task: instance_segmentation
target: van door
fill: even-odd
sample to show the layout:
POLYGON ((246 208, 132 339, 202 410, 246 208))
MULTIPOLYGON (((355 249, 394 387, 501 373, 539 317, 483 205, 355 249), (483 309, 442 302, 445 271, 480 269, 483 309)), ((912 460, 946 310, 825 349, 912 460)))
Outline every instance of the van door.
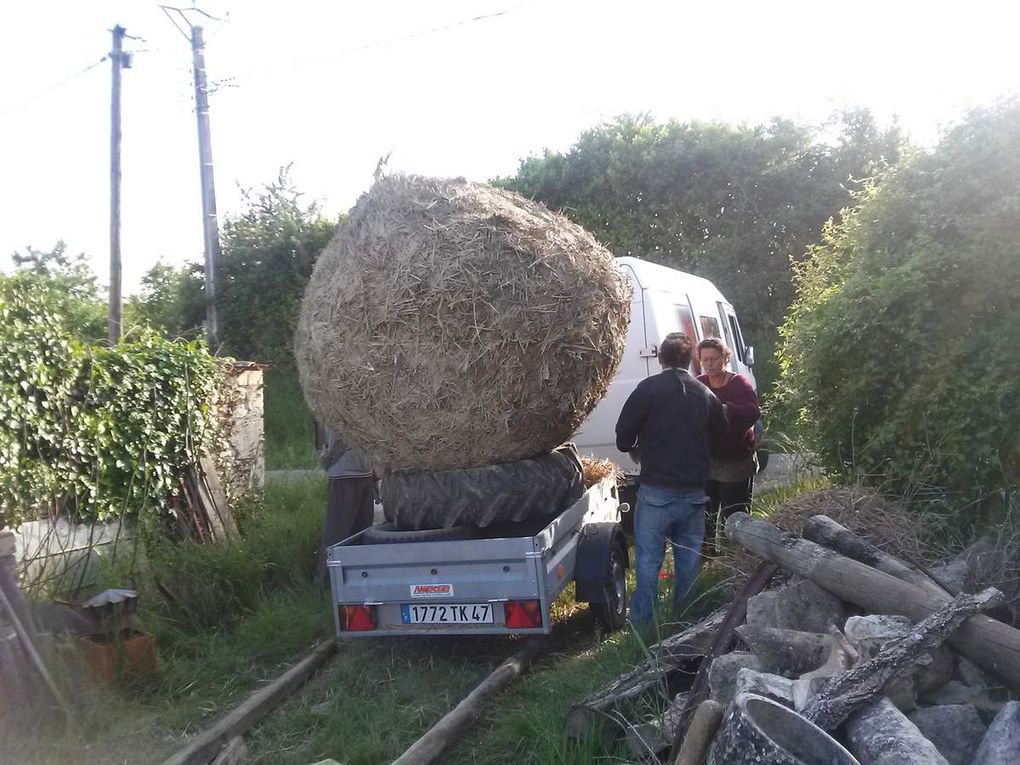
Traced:
POLYGON ((747 350, 734 309, 730 304, 721 302, 718 304, 720 316, 723 324, 727 344, 733 352, 732 366, 734 372, 746 375, 756 388, 755 380, 752 369, 747 363, 747 350))

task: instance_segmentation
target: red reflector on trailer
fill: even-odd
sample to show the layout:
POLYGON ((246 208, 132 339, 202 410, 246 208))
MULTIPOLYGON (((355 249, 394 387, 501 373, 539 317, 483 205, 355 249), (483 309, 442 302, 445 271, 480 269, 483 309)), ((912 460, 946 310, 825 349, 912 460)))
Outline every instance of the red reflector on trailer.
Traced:
POLYGON ((375 610, 373 606, 350 605, 340 605, 338 608, 340 626, 342 630, 353 631, 364 631, 376 629, 376 621, 375 610))
POLYGON ((526 601, 509 601, 504 603, 505 619, 505 627, 510 628, 542 628, 542 610, 540 600, 528 600, 526 601))

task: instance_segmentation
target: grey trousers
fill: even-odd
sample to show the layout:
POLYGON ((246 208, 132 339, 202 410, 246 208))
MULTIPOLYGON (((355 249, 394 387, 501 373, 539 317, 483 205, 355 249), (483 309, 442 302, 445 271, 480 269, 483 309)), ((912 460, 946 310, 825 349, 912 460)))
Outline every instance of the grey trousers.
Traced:
POLYGON ((325 552, 328 547, 372 525, 374 513, 374 480, 370 477, 332 479, 328 481, 327 501, 323 533, 323 540, 320 552, 319 576, 325 576, 325 552))

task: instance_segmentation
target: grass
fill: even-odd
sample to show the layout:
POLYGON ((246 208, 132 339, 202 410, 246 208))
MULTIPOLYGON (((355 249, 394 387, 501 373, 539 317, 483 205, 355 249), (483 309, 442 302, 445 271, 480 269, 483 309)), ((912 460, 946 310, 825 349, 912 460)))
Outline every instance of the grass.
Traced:
POLYGON ((310 469, 319 466, 315 441, 315 421, 305 402, 296 371, 284 369, 270 369, 265 373, 264 406, 264 418, 266 453, 266 466, 268 470, 291 469, 310 469))
MULTIPOLYGON (((157 677, 117 691, 95 689, 75 697, 83 709, 87 733, 78 739, 55 737, 13 750, 25 764, 54 762, 117 763, 158 761, 179 747, 184 736, 196 733, 308 652, 315 643, 333 635, 329 592, 311 583, 324 503, 324 480, 291 479, 268 482, 264 511, 247 517, 242 553, 210 547, 184 552, 176 576, 169 580, 192 615, 182 615, 171 607, 155 610, 153 600, 146 600, 146 627, 158 635, 161 663, 157 677), (216 609, 200 605, 209 599, 216 609)), ((352 765, 391 761, 463 698, 518 645, 511 637, 353 639, 343 642, 337 655, 313 680, 246 736, 251 762, 303 765, 330 757, 352 765)), ((586 609, 565 596, 554 607, 558 625, 550 641, 550 652, 500 697, 497 703, 443 761, 454 763, 577 763, 626 758, 621 746, 595 735, 567 742, 562 725, 568 707, 642 660, 647 642, 631 632, 597 636, 586 609)), ((696 620, 725 600, 728 590, 717 585, 727 572, 714 563, 706 567, 698 586, 701 594, 684 621, 696 620)), ((793 489, 772 491, 756 498, 756 509, 764 510, 813 485, 803 484, 793 489)), ((663 637, 681 625, 673 623, 648 642, 663 637)))

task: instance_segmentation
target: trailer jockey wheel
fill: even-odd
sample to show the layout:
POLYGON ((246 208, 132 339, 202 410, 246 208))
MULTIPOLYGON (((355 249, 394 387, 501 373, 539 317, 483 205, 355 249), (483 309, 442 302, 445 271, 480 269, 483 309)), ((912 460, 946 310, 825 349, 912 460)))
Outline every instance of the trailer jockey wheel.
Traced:
POLYGON ((608 579, 605 586, 606 599, 604 603, 592 603, 594 620, 607 632, 614 632, 626 626, 627 610, 626 558, 624 553, 617 544, 613 546, 608 569, 608 579))

